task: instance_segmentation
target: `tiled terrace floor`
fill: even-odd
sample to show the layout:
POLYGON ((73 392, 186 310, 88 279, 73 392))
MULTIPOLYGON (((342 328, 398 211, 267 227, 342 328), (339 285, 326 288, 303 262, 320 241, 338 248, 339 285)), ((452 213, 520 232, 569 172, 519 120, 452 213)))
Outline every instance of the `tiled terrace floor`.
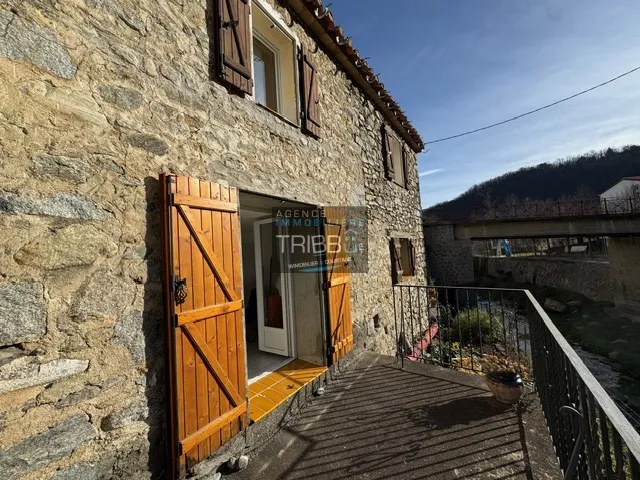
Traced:
POLYGON ((307 383, 319 376, 327 370, 325 366, 320 366, 298 359, 296 359, 286 365, 267 375, 253 382, 249 386, 249 398, 250 418, 254 421, 258 421, 273 410, 298 391, 307 383))
POLYGON ((324 396, 316 398, 286 427, 267 443, 261 451, 250 454, 250 463, 246 469, 231 476, 233 480, 246 479, 399 479, 562 479, 535 393, 527 394, 520 410, 497 403, 487 391, 481 377, 414 363, 405 363, 405 371, 400 370, 394 359, 365 353, 352 368, 331 385, 324 396))

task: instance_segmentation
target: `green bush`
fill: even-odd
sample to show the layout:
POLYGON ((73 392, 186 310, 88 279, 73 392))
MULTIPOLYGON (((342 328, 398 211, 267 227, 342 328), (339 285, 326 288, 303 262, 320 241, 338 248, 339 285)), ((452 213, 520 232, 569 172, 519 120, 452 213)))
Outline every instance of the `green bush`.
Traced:
POLYGON ((464 345, 471 345, 478 346, 492 343, 503 338, 503 329, 500 317, 494 314, 476 309, 471 310, 460 310, 455 317, 451 319, 451 328, 450 332, 452 341, 460 342, 464 345))

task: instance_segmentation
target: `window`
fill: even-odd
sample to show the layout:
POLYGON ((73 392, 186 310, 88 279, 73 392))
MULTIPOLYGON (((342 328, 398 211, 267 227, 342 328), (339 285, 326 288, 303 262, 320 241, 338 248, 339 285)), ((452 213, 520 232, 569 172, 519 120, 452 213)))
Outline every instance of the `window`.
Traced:
POLYGON ((260 40, 256 37, 254 40, 254 58, 253 63, 254 71, 255 93, 255 101, 275 111, 279 110, 277 90, 276 69, 277 53, 267 46, 260 40))
POLYGON ((398 185, 407 189, 407 167, 408 155, 405 147, 403 143, 390 128, 384 126, 382 131, 383 141, 383 150, 385 173, 386 178, 393 181, 398 185))
POLYGON ((399 283, 406 279, 415 275, 415 251, 412 240, 408 238, 392 238, 390 241, 390 248, 392 268, 392 276, 394 284, 399 283))
POLYGON ((409 239, 405 238, 400 238, 401 252, 401 259, 402 269, 404 276, 413 276, 415 272, 414 273, 413 256, 413 247, 412 243, 409 239))
POLYGON ((298 113, 296 47, 295 40, 278 25, 262 8, 258 3, 254 1, 252 13, 253 43, 253 63, 254 97, 256 102, 264 106, 293 123, 298 124, 298 113))

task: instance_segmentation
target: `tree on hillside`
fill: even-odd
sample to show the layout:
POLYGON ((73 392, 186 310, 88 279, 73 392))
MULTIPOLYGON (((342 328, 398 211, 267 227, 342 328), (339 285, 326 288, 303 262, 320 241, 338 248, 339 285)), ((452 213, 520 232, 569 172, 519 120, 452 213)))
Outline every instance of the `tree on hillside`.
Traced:
POLYGON ((431 211, 454 211, 471 214, 474 207, 485 207, 488 211, 507 202, 512 203, 516 197, 521 202, 529 202, 595 199, 602 192, 624 177, 640 175, 640 145, 630 145, 618 149, 610 148, 597 152, 593 151, 580 155, 559 159, 552 163, 543 163, 536 166, 522 168, 476 185, 453 200, 436 205, 426 210, 431 211))

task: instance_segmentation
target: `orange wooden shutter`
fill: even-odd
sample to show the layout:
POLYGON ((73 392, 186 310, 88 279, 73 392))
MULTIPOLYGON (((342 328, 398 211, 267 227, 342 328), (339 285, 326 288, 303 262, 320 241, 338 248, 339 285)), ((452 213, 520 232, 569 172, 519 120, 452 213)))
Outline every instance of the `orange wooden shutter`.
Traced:
POLYGON ((218 8, 216 25, 218 40, 218 50, 217 75, 220 80, 248 94, 252 94, 252 59, 250 54, 251 50, 252 36, 249 0, 215 0, 218 8))
MULTIPOLYGON (((353 350, 353 334, 351 310, 350 274, 348 263, 342 261, 348 256, 342 247, 334 252, 328 251, 326 257, 330 265, 338 265, 334 268, 325 271, 325 287, 327 299, 329 324, 329 360, 333 364, 353 350)), ((344 246, 346 227, 342 223, 344 216, 343 208, 335 207, 329 207, 324 209, 325 222, 324 227, 324 232, 326 244, 331 250, 332 237, 340 237, 340 245, 344 246)))
POLYGON ((382 144, 384 164, 385 173, 385 177, 390 180, 395 180, 395 175, 391 142, 391 137, 387 127, 384 124, 381 130, 382 134, 382 144))
POLYGON ((302 104, 302 126, 305 131, 319 137, 321 131, 320 114, 320 106, 319 93, 316 69, 311 55, 306 48, 302 47, 300 55, 301 98, 303 99, 302 104))
POLYGON ((184 177, 164 174, 160 177, 163 185, 164 276, 169 390, 172 467, 172 477, 185 475, 185 469, 206 458, 246 426, 246 379, 242 309, 239 228, 237 207, 238 195, 236 189, 206 181, 184 177))

